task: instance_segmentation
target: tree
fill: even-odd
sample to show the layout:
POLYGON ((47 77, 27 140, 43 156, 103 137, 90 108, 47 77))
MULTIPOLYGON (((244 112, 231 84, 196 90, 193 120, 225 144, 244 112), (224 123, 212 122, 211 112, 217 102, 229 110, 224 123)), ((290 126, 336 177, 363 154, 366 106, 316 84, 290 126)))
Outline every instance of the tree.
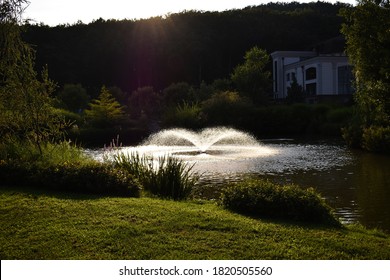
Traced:
POLYGON ((124 107, 120 105, 120 104, 103 85, 99 97, 91 102, 89 105, 90 109, 85 110, 86 119, 90 125, 95 127, 102 128, 109 128, 118 124, 125 119, 124 107))
POLYGON ((188 83, 182 82, 180 83, 174 83, 164 89, 163 94, 163 99, 165 106, 175 106, 183 104, 187 102, 193 102, 195 98, 194 90, 188 83))
POLYGON ((390 34, 389 30, 390 26, 390 5, 388 0, 360 0, 355 8, 351 9, 344 9, 342 12, 346 22, 342 27, 342 33, 346 36, 347 44, 347 52, 350 59, 354 66, 354 72, 356 80, 356 99, 359 109, 364 116, 364 122, 368 125, 380 122, 390 123, 390 34))
POLYGON ((21 27, 22 22, 21 15, 28 1, 20 0, 0 1, 0 137, 4 141, 8 140, 13 141, 28 141, 34 144, 42 156, 42 145, 46 142, 60 139, 63 135, 63 130, 66 125, 63 119, 55 113, 52 105, 53 99, 51 96, 55 88, 55 83, 49 79, 47 67, 43 70, 40 79, 34 69, 34 52, 32 48, 22 40, 21 33, 21 27))
POLYGON ((148 86, 144 87, 136 89, 138 90, 133 91, 129 99, 129 105, 131 113, 133 117, 138 119, 142 117, 143 118, 147 118, 152 119, 159 115, 160 103, 161 99, 159 95, 154 91, 153 87, 148 86))
POLYGON ((1 24, 8 23, 20 23, 22 20, 21 16, 26 7, 29 3, 29 1, 25 0, 1 0, 0 3, 0 22, 1 24))
POLYGON ((292 82, 290 85, 287 89, 287 98, 288 102, 292 103, 299 102, 303 102, 304 100, 304 92, 302 86, 298 84, 295 74, 292 78, 292 82))
POLYGON ((231 76, 232 81, 237 87, 240 93, 252 99, 255 103, 260 104, 268 103, 267 102, 269 98, 270 88, 270 72, 266 70, 267 63, 269 62, 269 56, 266 51, 257 47, 254 47, 245 53, 245 62, 237 66, 234 70, 231 76))
POLYGON ((111 86, 113 87, 109 87, 108 90, 112 95, 121 105, 125 106, 128 100, 128 96, 127 92, 122 91, 122 89, 116 86, 111 86))
POLYGON ((59 100, 63 103, 62 105, 66 107, 64 108, 73 112, 78 113, 87 108, 90 98, 87 93, 87 91, 83 88, 81 84, 65 84, 62 90, 58 95, 59 100))
MULTIPOLYGON (((351 135, 361 137, 360 141, 350 141, 357 142, 369 149, 366 144, 370 137, 370 143, 375 142, 373 138, 377 138, 378 141, 388 141, 386 145, 390 148, 390 36, 390 4, 389 0, 360 0, 355 8, 345 9, 341 12, 347 22, 342 27, 342 33, 345 35, 347 43, 347 53, 354 67, 354 72, 356 80, 356 98, 358 117, 357 115, 358 124, 354 124, 354 128, 349 128, 345 130, 345 136, 351 135), (352 131, 357 129, 360 131, 352 131)), ((383 142, 382 144, 375 146, 383 146, 383 142)))

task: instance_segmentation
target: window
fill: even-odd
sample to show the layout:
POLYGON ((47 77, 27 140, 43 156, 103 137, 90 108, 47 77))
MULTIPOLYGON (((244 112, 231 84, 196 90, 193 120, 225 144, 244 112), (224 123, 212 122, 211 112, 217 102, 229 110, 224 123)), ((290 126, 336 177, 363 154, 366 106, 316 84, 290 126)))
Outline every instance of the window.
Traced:
POLYGON ((352 67, 348 65, 344 66, 342 66, 338 67, 338 94, 351 94, 353 93, 352 82, 353 80, 352 67))
POLYGON ((307 69, 306 72, 306 80, 309 80, 316 79, 316 69, 315 67, 311 67, 307 69))
POLYGON ((290 81, 290 73, 287 73, 286 80, 289 81, 290 81))

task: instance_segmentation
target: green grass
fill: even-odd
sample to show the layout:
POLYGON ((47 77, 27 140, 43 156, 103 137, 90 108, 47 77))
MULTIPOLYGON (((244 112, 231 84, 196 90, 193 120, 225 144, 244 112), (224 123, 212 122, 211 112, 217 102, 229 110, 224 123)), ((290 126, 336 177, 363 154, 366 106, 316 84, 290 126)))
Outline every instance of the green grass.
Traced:
POLYGON ((375 230, 369 231, 359 226, 349 226, 345 228, 319 227, 312 227, 296 224, 289 224, 267 220, 254 219, 230 212, 211 202, 188 201, 182 202, 149 198, 107 198, 88 195, 75 195, 52 192, 52 193, 32 191, 28 189, 0 187, 0 259, 7 259, 390 259, 390 236, 375 230))

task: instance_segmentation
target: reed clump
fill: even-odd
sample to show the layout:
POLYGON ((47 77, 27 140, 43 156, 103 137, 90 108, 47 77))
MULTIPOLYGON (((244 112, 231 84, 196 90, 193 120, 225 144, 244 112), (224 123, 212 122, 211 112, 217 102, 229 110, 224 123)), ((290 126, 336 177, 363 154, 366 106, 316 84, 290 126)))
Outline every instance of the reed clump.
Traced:
POLYGON ((198 180, 198 176, 193 170, 194 165, 189 164, 180 159, 167 155, 155 158, 144 155, 142 156, 137 153, 132 153, 128 154, 124 153, 118 153, 113 156, 112 161, 114 167, 123 170, 136 177, 144 187, 144 190, 154 195, 164 198, 168 198, 176 200, 182 200, 188 198, 192 191, 198 180))

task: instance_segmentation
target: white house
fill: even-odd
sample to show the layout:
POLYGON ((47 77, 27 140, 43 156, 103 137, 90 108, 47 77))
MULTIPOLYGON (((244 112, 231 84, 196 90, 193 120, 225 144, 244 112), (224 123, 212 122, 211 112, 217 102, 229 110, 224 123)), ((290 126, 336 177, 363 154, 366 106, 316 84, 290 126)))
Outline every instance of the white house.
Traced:
POLYGON ((322 98, 327 98, 332 97, 350 99, 353 92, 352 84, 353 78, 351 65, 348 61, 348 57, 343 53, 328 53, 322 54, 317 51, 276 51, 271 54, 273 65, 273 91, 275 99, 283 99, 287 97, 288 89, 295 78, 300 87, 301 85, 305 95, 306 101, 311 102, 315 102, 322 98))

